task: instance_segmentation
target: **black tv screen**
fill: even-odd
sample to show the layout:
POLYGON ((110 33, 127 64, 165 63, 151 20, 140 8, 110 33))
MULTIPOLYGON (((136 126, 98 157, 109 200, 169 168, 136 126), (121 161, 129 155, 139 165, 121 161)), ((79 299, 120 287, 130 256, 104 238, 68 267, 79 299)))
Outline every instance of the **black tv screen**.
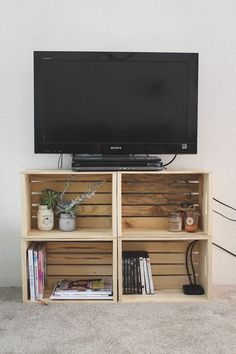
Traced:
POLYGON ((197 102, 198 80, 198 53, 141 53, 99 52, 34 52, 35 138, 35 153, 61 153, 110 154, 114 153, 125 154, 148 154, 197 153, 197 102))

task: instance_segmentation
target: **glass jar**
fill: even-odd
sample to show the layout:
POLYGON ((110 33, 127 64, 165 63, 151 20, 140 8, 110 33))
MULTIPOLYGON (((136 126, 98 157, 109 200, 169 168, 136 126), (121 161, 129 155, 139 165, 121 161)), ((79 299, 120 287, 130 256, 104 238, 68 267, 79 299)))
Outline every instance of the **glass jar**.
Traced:
POLYGON ((48 209, 47 206, 48 205, 40 205, 38 210, 37 217, 37 225, 39 230, 44 231, 48 231, 53 229, 54 225, 54 213, 52 209, 48 209))
POLYGON ((168 230, 172 232, 178 232, 182 231, 182 218, 180 213, 170 213, 168 220, 168 230))
POLYGON ((63 213, 60 214, 59 223, 59 229, 62 231, 68 232, 70 231, 74 231, 76 227, 76 217, 69 214, 63 213))
POLYGON ((190 232, 196 232, 198 230, 198 226, 199 212, 195 211, 190 211, 190 210, 185 212, 185 231, 190 232))

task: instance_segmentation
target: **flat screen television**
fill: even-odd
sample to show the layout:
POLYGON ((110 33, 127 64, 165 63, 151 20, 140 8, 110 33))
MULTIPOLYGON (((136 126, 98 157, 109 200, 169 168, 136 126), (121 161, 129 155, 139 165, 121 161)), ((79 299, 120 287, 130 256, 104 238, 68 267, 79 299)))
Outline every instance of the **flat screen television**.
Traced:
POLYGON ((197 118, 198 96, 198 53, 163 53, 121 52, 49 52, 35 51, 34 56, 34 105, 35 127, 35 153, 106 154, 197 154, 197 118))

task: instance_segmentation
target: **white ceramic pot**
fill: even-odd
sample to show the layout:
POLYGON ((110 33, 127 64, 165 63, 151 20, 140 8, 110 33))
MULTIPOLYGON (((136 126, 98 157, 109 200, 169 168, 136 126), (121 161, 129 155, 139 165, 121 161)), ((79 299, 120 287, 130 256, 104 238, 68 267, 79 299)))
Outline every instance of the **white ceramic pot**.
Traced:
POLYGON ((62 231, 66 231, 66 232, 70 231, 74 231, 76 227, 76 217, 69 214, 62 213, 60 214, 59 223, 59 229, 62 231))
POLYGON ((52 209, 48 209, 47 206, 48 205, 40 205, 38 210, 37 217, 37 221, 38 229, 42 231, 48 231, 53 229, 54 225, 54 213, 52 209))

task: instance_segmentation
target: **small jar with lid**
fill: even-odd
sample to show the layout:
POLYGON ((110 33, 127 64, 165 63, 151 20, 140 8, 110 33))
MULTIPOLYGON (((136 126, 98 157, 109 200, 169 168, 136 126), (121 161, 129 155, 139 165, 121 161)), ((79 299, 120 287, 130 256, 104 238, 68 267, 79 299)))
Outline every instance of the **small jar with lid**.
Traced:
POLYGON ((199 212, 194 210, 188 210, 190 211, 186 211, 185 216, 185 231, 190 232, 196 232, 198 230, 198 226, 199 212))
POLYGON ((178 232, 182 231, 182 217, 180 213, 174 212, 176 213, 171 213, 169 214, 168 223, 168 230, 172 232, 178 232))

